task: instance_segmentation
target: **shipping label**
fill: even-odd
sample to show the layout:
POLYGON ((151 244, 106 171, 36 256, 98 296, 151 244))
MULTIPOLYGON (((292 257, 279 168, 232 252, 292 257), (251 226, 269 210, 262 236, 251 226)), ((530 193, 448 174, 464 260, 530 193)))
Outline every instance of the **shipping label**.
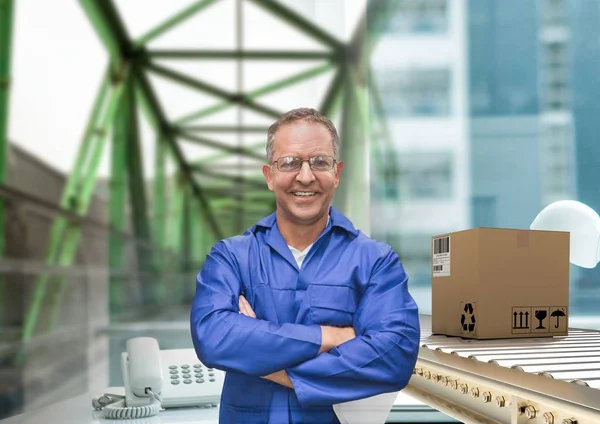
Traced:
POLYGON ((432 247, 432 277, 443 277, 450 276, 451 257, 450 244, 450 235, 438 237, 432 239, 433 246, 432 247))

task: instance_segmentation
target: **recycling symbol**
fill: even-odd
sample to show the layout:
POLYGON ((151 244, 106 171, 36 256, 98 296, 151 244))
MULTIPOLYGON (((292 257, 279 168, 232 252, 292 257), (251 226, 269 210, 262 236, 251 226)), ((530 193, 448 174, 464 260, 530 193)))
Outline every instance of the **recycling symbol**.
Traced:
POLYGON ((467 303, 464 305, 463 312, 461 316, 461 327, 463 331, 473 332, 475 328, 475 318, 473 305, 471 303, 467 303))

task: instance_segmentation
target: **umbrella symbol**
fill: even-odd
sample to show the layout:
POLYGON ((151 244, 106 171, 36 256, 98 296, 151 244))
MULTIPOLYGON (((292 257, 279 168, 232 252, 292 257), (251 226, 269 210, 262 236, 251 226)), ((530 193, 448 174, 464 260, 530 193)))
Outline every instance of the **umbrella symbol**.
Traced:
POLYGON ((556 317, 556 321, 555 328, 558 328, 559 326, 559 317, 563 316, 563 317, 567 315, 561 310, 559 310, 557 309, 551 313, 551 317, 556 317))

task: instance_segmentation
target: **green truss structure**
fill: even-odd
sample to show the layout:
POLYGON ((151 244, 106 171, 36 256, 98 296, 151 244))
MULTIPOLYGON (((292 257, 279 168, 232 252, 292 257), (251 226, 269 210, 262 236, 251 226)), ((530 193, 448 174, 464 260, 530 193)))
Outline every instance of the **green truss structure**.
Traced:
MULTIPOLYGON (((7 175, 8 120, 9 106, 9 98, 11 78, 10 72, 11 58, 12 34, 13 10, 14 7, 13 0, 0 0, 0 184, 5 184, 7 175)), ((4 199, 0 199, 0 255, 4 255, 5 247, 4 230, 3 226, 5 213, 4 212, 4 199)), ((6 289, 4 280, 0 278, 0 305, 3 302, 6 289)), ((2 312, 0 309, 0 321, 2 318, 2 312)))
MULTIPOLYGON (((234 106, 274 120, 283 112, 261 101, 262 97, 329 72, 334 74, 318 108, 329 116, 340 116, 341 156, 347 167, 333 204, 352 218, 358 228, 369 230, 369 167, 391 167, 389 132, 383 120, 381 103, 376 96, 369 101, 374 92, 369 69, 369 58, 378 34, 368 29, 382 26, 392 14, 388 3, 380 8, 382 1, 370 1, 351 39, 343 42, 290 8, 275 0, 235 0, 239 19, 243 19, 241 10, 243 3, 252 3, 300 33, 320 43, 325 50, 312 51, 235 49, 219 50, 150 49, 148 43, 216 4, 218 0, 201 0, 180 11, 140 37, 132 39, 113 0, 80 0, 81 5, 108 54, 109 64, 97 94, 73 169, 64 188, 60 207, 81 216, 86 216, 94 190, 102 157, 111 143, 110 209, 109 214, 111 228, 121 233, 130 228, 137 241, 136 254, 139 273, 154 276, 153 289, 144 292, 144 303, 159 302, 168 288, 159 276, 175 272, 195 272, 211 246, 218 240, 241 232, 259 218, 274 211, 274 199, 262 179, 259 169, 264 156, 266 127, 232 122, 227 125, 213 125, 209 118, 234 106), (250 91, 229 92, 208 81, 167 67, 159 63, 160 59, 243 61, 286 61, 319 60, 320 65, 250 91), (215 103, 175 119, 168 119, 162 102, 149 81, 152 74, 186 88, 218 99, 215 103), (150 200, 146 196, 147 181, 144 177, 138 111, 142 112, 154 131, 156 157, 150 200), (216 138, 220 134, 240 134, 257 138, 257 142, 241 147, 205 136, 208 131, 216 138), (189 159, 183 154, 182 143, 192 143, 218 150, 213 156, 189 159), (167 175, 167 161, 175 164, 175 174, 167 175), (169 251, 181 259, 175 264, 167 260, 169 251), (244 158, 243 166, 232 165, 231 158, 244 158), (256 174, 242 173, 245 166, 256 168, 256 174)), ((48 290, 52 277, 43 274, 36 283, 23 328, 23 341, 54 327, 59 317, 61 302, 68 284, 65 280, 56 282, 58 289, 48 290), (40 323, 40 307, 50 302, 53 312, 48 323, 40 323)), ((12 0, 0 0, 0 183, 5 180, 12 8, 12 0)), ((53 224, 46 259, 48 265, 67 267, 72 265, 81 237, 81 227, 64 217, 58 217, 53 224)), ((125 266, 124 245, 118 237, 111 237, 108 247, 110 270, 122 270, 125 266)), ((120 282, 110 280, 110 311, 117 314, 123 306, 120 282)))

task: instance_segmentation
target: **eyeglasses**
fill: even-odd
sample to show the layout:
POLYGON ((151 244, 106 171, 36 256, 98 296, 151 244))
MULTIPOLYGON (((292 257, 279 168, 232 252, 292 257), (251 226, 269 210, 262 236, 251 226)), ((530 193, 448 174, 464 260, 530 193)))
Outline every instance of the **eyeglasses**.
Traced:
POLYGON ((306 160, 304 160, 298 157, 286 156, 287 157, 282 157, 271 163, 277 165, 277 169, 282 172, 294 172, 300 170, 304 162, 308 162, 311 170, 314 171, 329 171, 334 167, 336 160, 331 156, 313 156, 306 160))

